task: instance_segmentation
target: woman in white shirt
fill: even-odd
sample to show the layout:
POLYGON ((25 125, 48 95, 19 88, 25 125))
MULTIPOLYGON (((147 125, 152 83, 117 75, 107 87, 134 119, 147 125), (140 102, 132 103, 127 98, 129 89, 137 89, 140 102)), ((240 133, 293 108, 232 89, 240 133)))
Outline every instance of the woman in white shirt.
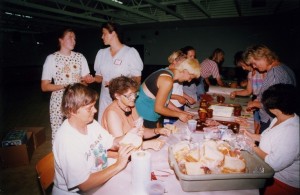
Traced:
POLYGON ((268 88, 262 95, 262 103, 266 110, 275 116, 270 125, 261 135, 253 134, 246 132, 245 134, 249 136, 255 140, 260 142, 259 147, 253 144, 253 151, 274 169, 275 173, 274 178, 271 184, 266 186, 264 194, 300 194, 300 182, 299 178, 300 172, 299 133, 299 116, 295 113, 297 108, 296 89, 293 85, 287 84, 277 84, 268 88))

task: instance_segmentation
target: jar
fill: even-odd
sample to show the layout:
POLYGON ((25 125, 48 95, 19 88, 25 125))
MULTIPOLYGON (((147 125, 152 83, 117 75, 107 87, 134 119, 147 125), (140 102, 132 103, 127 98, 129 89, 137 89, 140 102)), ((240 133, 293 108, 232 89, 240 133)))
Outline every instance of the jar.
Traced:
POLYGON ((198 113, 200 121, 204 122, 205 120, 206 122, 207 115, 207 111, 205 109, 201 108, 198 110, 198 113))
POLYGON ((233 113, 234 111, 234 116, 241 116, 242 107, 240 106, 235 106, 234 109, 233 113))
POLYGON ((208 109, 208 102, 204 99, 203 98, 200 102, 200 108, 206 109, 207 107, 208 109))

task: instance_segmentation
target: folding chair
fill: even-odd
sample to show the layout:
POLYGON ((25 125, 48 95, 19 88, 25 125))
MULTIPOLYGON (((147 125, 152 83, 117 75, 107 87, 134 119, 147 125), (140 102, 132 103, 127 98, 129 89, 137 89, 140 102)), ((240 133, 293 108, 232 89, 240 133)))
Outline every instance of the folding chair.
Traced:
POLYGON ((54 159, 53 152, 51 152, 45 156, 40 160, 37 162, 36 166, 36 170, 38 177, 40 185, 42 189, 44 195, 48 194, 49 190, 51 192, 53 184, 55 170, 54 167, 54 159))

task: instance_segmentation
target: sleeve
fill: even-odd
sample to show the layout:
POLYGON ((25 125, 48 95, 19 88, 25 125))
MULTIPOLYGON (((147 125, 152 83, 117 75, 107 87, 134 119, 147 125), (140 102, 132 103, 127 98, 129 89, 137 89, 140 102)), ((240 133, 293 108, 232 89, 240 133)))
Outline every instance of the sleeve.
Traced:
POLYGON ((215 62, 212 64, 212 77, 215 78, 219 78, 220 76, 218 66, 215 62))
POLYGON ((129 69, 131 76, 141 76, 141 73, 143 69, 143 63, 141 59, 139 54, 136 49, 132 47, 133 48, 130 48, 129 56, 130 60, 129 65, 129 69))
POLYGON ((51 55, 48 55, 43 66, 42 76, 41 80, 50 80, 51 82, 53 75, 52 77, 53 73, 54 69, 53 71, 55 64, 54 66, 55 61, 54 63, 54 58, 53 54, 49 54, 51 55))
POLYGON ((290 124, 283 127, 285 129, 280 129, 285 131, 285 136, 281 136, 281 135, 278 136, 278 140, 272 140, 273 144, 271 153, 266 156, 265 158, 265 162, 269 164, 276 172, 280 171, 286 168, 292 164, 299 154, 299 139, 298 141, 299 133, 299 126, 293 125, 294 124, 290 124))
POLYGON ((100 65, 101 61, 100 63, 101 60, 100 59, 102 54, 100 53, 102 53, 100 49, 97 53, 94 64, 95 75, 102 76, 102 74, 100 69, 100 65))
POLYGON ((81 75, 82 77, 88 75, 90 72, 88 64, 86 59, 82 53, 81 55, 81 62, 82 66, 81 75))

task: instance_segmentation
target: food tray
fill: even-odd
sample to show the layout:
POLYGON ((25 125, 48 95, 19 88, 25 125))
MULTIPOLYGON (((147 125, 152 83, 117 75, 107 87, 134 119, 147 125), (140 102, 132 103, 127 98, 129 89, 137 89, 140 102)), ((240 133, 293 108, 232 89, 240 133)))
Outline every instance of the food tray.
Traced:
MULTIPOLYGON (((230 129, 235 133, 239 133, 240 125, 239 123, 230 121, 226 121, 216 120, 218 122, 222 124, 223 125, 228 126, 228 129, 230 129)), ((197 118, 197 122, 196 131, 203 131, 203 128, 208 127, 205 124, 205 122, 203 122, 198 119, 197 118)))
POLYGON ((265 184, 267 178, 272 178, 274 174, 274 170, 267 164, 256 155, 253 155, 245 151, 240 152, 242 156, 246 162, 246 173, 222 174, 193 175, 188 175, 184 174, 180 171, 177 163, 173 154, 173 149, 171 144, 168 153, 169 163, 171 167, 174 171, 181 185, 183 191, 187 192, 210 191, 238 190, 247 189, 254 189, 263 188, 265 184), (265 173, 252 173, 258 167, 263 167, 265 173))

